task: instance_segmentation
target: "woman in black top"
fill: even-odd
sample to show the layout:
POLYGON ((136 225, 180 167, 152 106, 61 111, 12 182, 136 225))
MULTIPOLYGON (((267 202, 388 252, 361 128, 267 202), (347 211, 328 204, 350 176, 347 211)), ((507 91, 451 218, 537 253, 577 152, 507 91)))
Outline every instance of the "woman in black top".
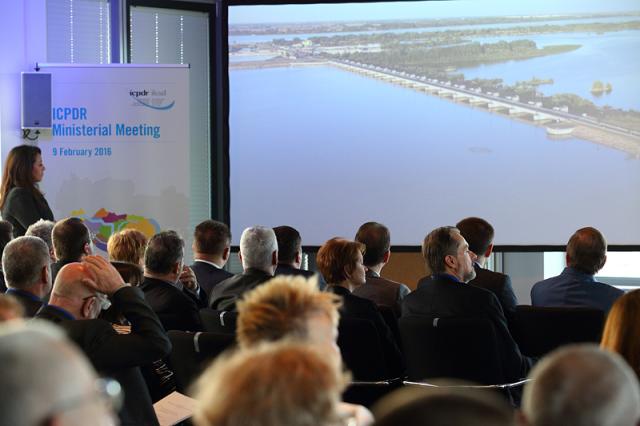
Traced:
POLYGON ((15 238, 24 235, 28 227, 40 219, 54 220, 52 211, 38 186, 44 175, 45 167, 42 161, 41 151, 37 146, 21 145, 15 147, 10 151, 6 161, 0 188, 0 208, 3 219, 8 221, 13 225, 15 238))

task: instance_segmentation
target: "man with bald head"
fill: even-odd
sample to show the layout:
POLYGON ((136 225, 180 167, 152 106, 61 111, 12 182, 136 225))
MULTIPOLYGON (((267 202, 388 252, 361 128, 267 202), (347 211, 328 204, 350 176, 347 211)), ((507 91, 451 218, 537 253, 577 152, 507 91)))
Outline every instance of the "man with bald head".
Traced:
POLYGON ((624 292, 612 286, 596 281, 594 275, 606 264, 606 257, 607 243, 603 235, 597 229, 590 227, 580 229, 574 233, 567 244, 566 253, 566 267, 560 275, 536 283, 531 290, 531 300, 533 306, 576 306, 589 307, 608 312, 617 298, 621 296, 624 292))
POLYGON ((69 263, 61 268, 56 278, 49 304, 41 309, 35 317, 49 320, 61 326, 67 334, 85 353, 99 373, 120 380, 125 392, 125 405, 120 415, 121 425, 156 425, 157 421, 148 391, 141 374, 139 367, 148 365, 170 353, 171 345, 157 316, 145 301, 142 291, 138 288, 125 284, 116 269, 100 256, 86 256, 82 262, 69 263), (106 309, 111 303, 131 324, 131 332, 127 334, 118 334, 109 322, 97 318, 102 309, 106 309))

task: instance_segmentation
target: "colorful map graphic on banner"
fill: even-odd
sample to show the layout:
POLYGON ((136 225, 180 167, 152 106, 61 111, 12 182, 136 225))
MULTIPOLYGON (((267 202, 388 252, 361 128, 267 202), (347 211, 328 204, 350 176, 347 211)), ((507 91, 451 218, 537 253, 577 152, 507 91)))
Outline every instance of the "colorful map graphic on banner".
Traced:
POLYGON ((157 221, 152 218, 146 218, 138 215, 128 214, 118 214, 109 211, 102 207, 92 216, 87 215, 83 209, 72 211, 70 216, 79 217, 83 220, 93 235, 93 242, 98 249, 106 252, 108 239, 114 233, 126 229, 135 229, 141 232, 148 238, 161 231, 157 221))

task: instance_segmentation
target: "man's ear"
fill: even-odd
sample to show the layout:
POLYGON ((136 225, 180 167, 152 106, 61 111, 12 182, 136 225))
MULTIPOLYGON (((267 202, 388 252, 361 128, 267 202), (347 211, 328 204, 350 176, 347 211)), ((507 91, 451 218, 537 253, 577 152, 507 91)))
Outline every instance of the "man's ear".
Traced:
POLYGON ((83 247, 83 251, 85 255, 90 255, 92 254, 91 243, 85 243, 83 247))
POLYGON ((49 269, 48 265, 44 265, 41 271, 41 275, 40 282, 44 283, 48 283, 49 281, 50 267, 49 269))
POLYGON ((390 258, 391 254, 390 250, 388 250, 384 253, 383 258, 383 263, 386 264, 388 263, 390 258))
POLYGON ((445 265, 452 269, 455 269, 457 265, 457 261, 454 255, 446 255, 444 259, 444 261, 445 265))
POLYGON ((302 261, 302 250, 298 250, 295 255, 294 262, 300 264, 302 261))
POLYGON ((182 262, 179 261, 179 262, 174 263, 172 270, 173 273, 179 276, 181 274, 182 270, 181 266, 182 262))
POLYGON ((278 262, 278 251, 276 250, 275 249, 272 253, 272 264, 273 266, 277 266, 278 262))
POLYGON ((230 253, 230 247, 228 246, 223 250, 222 257, 222 258, 225 263, 229 259, 230 253))
POLYGON ((489 245, 489 246, 485 252, 483 256, 485 258, 489 258, 492 252, 494 247, 493 243, 489 245))
POLYGON ((94 307, 95 303, 97 303, 97 298, 95 297, 91 297, 83 301, 83 306, 82 304, 81 312, 83 316, 83 319, 94 319, 93 315, 94 307))

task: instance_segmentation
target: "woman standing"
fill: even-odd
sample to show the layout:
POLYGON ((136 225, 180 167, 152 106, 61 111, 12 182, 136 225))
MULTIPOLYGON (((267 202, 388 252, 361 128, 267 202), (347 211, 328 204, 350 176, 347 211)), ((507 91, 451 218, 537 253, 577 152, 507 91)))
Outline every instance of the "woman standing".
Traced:
POLYGON ((13 148, 7 158, 0 188, 0 208, 3 219, 8 221, 13 225, 15 238, 24 235, 28 227, 40 219, 54 220, 52 211, 38 186, 44 175, 45 167, 42 160, 41 151, 38 147, 27 145, 21 145, 13 148))

